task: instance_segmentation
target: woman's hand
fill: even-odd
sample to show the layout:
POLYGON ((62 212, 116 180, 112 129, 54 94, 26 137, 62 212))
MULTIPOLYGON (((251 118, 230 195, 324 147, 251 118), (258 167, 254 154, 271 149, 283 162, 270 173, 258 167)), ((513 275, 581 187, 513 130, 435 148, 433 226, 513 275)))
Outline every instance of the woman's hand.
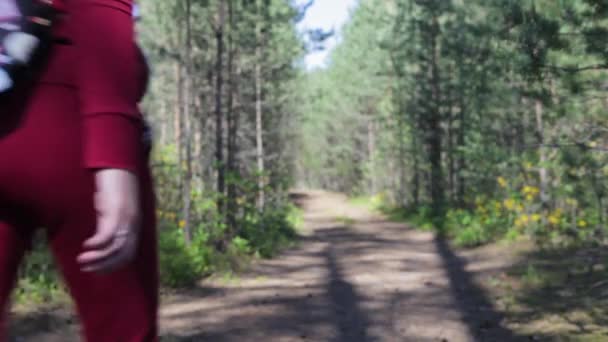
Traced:
POLYGON ((95 205, 97 212, 97 222, 96 233, 84 243, 84 252, 78 257, 78 261, 82 266, 83 271, 90 272, 110 272, 129 263, 134 257, 137 251, 140 223, 140 211, 138 181, 136 176, 129 171, 118 169, 104 169, 96 172, 95 177, 96 186, 95 205))

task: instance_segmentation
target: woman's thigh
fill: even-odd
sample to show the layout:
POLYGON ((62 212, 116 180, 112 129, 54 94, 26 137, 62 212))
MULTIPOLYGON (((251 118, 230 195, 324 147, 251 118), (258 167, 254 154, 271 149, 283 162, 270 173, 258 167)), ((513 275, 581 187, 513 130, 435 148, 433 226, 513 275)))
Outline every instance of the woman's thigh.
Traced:
POLYGON ((146 163, 143 159, 140 171, 143 223, 139 249, 136 260, 122 269, 107 275, 83 273, 75 260, 82 251, 83 242, 95 233, 96 213, 94 206, 94 172, 83 168, 81 126, 82 120, 79 114, 76 89, 62 86, 40 85, 28 99, 27 105, 5 113, 19 118, 10 130, 0 130, 0 186, 0 200, 22 205, 36 224, 47 229, 52 251, 78 307, 87 341, 105 341, 146 342, 156 340, 156 318, 158 302, 155 211, 152 183, 146 163))

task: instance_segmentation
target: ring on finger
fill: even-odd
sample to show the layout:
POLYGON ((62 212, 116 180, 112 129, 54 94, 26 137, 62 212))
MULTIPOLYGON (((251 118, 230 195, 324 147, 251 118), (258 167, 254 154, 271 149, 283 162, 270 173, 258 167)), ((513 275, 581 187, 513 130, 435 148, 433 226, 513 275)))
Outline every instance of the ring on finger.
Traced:
POLYGON ((127 228, 124 228, 117 230, 115 234, 116 237, 125 237, 131 234, 131 230, 127 228))

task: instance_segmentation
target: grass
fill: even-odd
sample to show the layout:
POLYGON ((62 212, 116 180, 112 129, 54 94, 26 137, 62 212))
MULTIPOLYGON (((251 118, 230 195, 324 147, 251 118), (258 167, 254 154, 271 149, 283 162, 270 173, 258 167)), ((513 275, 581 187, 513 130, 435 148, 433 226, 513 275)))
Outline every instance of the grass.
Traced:
POLYGON ((508 270, 500 281, 492 280, 486 282, 493 290, 498 305, 506 314, 508 326, 517 333, 540 336, 540 340, 594 342, 608 340, 608 252, 604 250, 578 247, 538 251, 532 250, 522 256, 522 261, 508 270))
POLYGON ((355 196, 357 197, 352 197, 348 199, 348 203, 352 205, 369 208, 373 208, 373 198, 370 196, 355 196))

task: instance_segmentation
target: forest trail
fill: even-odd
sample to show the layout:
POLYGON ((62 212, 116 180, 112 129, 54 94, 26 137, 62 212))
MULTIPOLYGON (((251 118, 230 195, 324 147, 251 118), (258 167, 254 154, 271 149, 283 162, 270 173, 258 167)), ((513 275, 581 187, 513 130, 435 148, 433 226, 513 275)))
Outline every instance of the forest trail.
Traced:
MULTIPOLYGON (((501 318, 474 279, 499 272, 510 263, 507 257, 491 254, 458 256, 448 245, 431 233, 409 229, 405 224, 392 222, 362 207, 351 204, 344 195, 318 191, 293 194, 294 200, 303 208, 305 221, 300 243, 274 259, 258 262, 236 280, 206 280, 197 288, 164 296, 161 312, 161 342, 289 342, 302 341, 325 342, 404 342, 446 341, 455 342, 482 341, 517 341, 521 339, 499 324, 501 318)), ((63 311, 19 320, 15 332, 19 342, 39 341, 58 342, 78 341, 73 316, 63 311)))
MULTIPOLYGON (((281 342, 304 341, 366 342, 377 341, 515 341, 520 339, 496 323, 501 319, 465 270, 465 262, 452 252, 447 245, 430 233, 408 229, 404 224, 391 222, 363 208, 350 204, 345 196, 326 192, 301 192, 293 195, 306 214, 301 244, 273 260, 261 262, 233 284, 206 284, 205 289, 175 296, 165 301, 161 312, 164 341, 191 341, 234 342, 261 341, 281 342)), ((490 260, 476 260, 477 265, 468 265, 478 270, 489 270, 501 268, 490 260)))

